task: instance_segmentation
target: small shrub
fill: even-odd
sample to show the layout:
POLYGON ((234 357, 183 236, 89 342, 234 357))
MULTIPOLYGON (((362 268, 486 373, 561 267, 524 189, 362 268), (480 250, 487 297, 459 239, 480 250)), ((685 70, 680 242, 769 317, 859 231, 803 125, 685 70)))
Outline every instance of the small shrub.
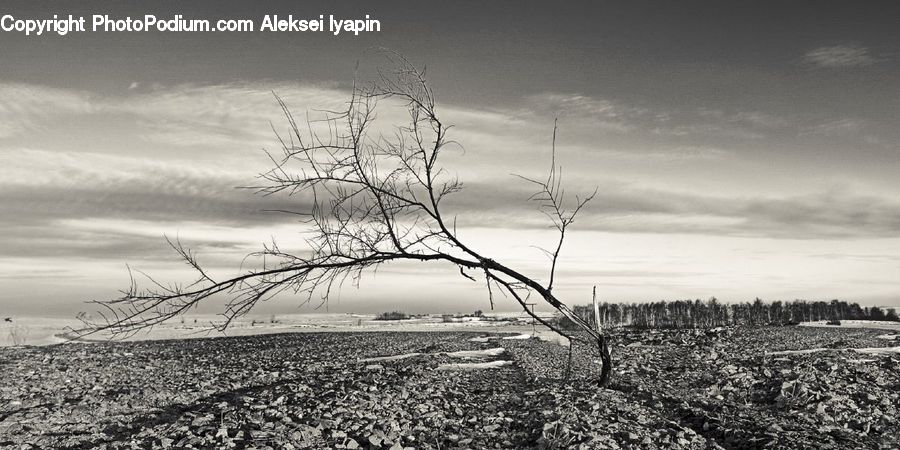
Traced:
POLYGON ((9 339, 13 346, 20 346, 24 345, 27 341, 28 333, 28 328, 17 324, 12 326, 9 333, 9 339))

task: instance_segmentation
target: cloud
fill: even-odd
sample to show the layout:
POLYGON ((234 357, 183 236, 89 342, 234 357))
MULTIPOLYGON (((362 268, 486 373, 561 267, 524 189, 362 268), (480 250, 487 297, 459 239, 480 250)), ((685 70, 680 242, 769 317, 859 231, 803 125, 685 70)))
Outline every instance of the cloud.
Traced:
POLYGON ((600 99, 578 94, 568 94, 548 92, 526 97, 526 114, 548 117, 560 116, 563 121, 572 122, 586 122, 589 126, 608 132, 624 133, 635 130, 639 124, 650 112, 645 109, 627 106, 607 99, 600 99))
MULTIPOLYGON (((312 119, 322 118, 322 111, 344 108, 349 92, 333 84, 238 82, 216 85, 184 84, 169 86, 153 85, 100 96, 39 86, 19 85, 34 97, 61 100, 63 106, 35 106, 33 114, 11 115, 15 120, 0 123, 0 134, 16 134, 28 127, 48 130, 40 135, 42 149, 53 150, 57 146, 69 149, 75 138, 80 149, 98 153, 141 155, 158 154, 166 158, 191 155, 194 159, 216 161, 241 155, 261 156, 260 148, 279 148, 275 133, 287 138, 291 132, 272 92, 283 98, 304 130, 308 111, 312 119), (71 129, 55 131, 46 111, 58 111, 58 121, 71 129)), ((736 156, 734 146, 741 141, 758 140, 793 125, 790 119, 757 110, 683 109, 638 107, 614 100, 573 93, 544 93, 523 96, 519 104, 502 108, 472 108, 443 103, 440 110, 445 123, 454 125, 449 137, 486 157, 466 169, 472 174, 516 155, 519 164, 531 165, 549 149, 554 117, 560 117, 559 147, 579 157, 599 157, 614 164, 669 163, 722 160, 736 156)), ((379 104, 378 119, 372 132, 393 131, 392 127, 406 122, 406 108, 394 108, 389 101, 379 104)), ((16 145, 35 146, 31 139, 20 139, 16 145)), ((330 132, 320 123, 313 123, 313 127, 326 133, 330 132)))
MULTIPOLYGON (((276 142, 268 121, 283 129, 284 119, 270 91, 277 91, 302 119, 305 107, 340 108, 348 93, 332 85, 233 83, 218 85, 153 86, 104 97, 37 86, 0 84, 13 99, 0 106, 0 117, 13 118, 14 129, 48 129, 46 147, 0 147, 1 224, 7 232, 0 239, 0 253, 108 258, 147 253, 147 258, 170 254, 160 240, 165 230, 202 229, 234 230, 235 239, 200 240, 223 251, 247 250, 249 242, 262 242, 258 231, 296 224, 296 217, 267 213, 262 210, 307 211, 310 200, 304 197, 261 197, 235 187, 255 184, 254 176, 268 164, 256 148, 276 142), (68 134, 53 135, 55 116, 82 119, 86 116, 98 119, 78 130, 90 147, 70 147, 68 134), (121 127, 129 127, 125 145, 143 139, 147 149, 174 147, 176 151, 163 155, 111 145, 107 138, 121 127), (128 232, 131 226, 153 233, 128 232), (99 229, 90 223, 116 224, 99 229), (111 116, 116 125, 104 125, 111 116), (244 231, 255 230, 252 239, 244 231)), ((448 170, 463 170, 467 191, 447 200, 447 214, 459 214, 460 226, 541 229, 548 224, 527 200, 531 188, 504 176, 508 170, 526 174, 546 168, 554 114, 564 111, 558 148, 569 180, 583 185, 579 192, 590 192, 586 186, 600 185, 599 195, 576 224, 580 229, 611 232, 791 238, 851 238, 892 236, 900 232, 900 206, 889 196, 868 196, 846 192, 745 196, 646 188, 616 169, 616 164, 668 169, 676 162, 713 164, 736 158, 735 150, 697 138, 728 135, 751 138, 792 126, 792 120, 756 110, 653 110, 576 94, 546 93, 526 97, 518 108, 478 109, 447 105, 440 110, 455 127, 450 137, 479 149, 461 160, 447 159, 448 170), (660 140, 618 147, 596 138, 599 123, 604 135, 653 134, 647 130, 666 130, 660 140), (595 168, 610 162, 599 176, 595 168)), ((807 134, 860 133, 864 123, 840 121, 809 128, 807 134)), ((380 125, 403 123, 404 107, 379 110, 380 125)))
POLYGON ((876 132, 875 127, 868 121, 855 118, 842 118, 809 125, 799 129, 798 136, 804 137, 823 138, 832 143, 836 142, 858 146, 862 144, 869 146, 892 149, 898 148, 896 143, 882 137, 880 132, 876 132))
MULTIPOLYGON (((844 190, 825 191, 812 194, 750 197, 740 196, 719 196, 643 188, 628 183, 611 181, 600 185, 595 199, 585 208, 576 225, 576 229, 623 233, 690 234, 788 239, 835 239, 888 238, 900 234, 900 203, 888 197, 859 194, 844 190)), ((468 226, 545 228, 551 224, 538 212, 536 203, 526 201, 531 192, 529 187, 518 185, 499 186, 470 184, 470 196, 460 195, 446 201, 448 210, 458 214, 460 226, 468 226)))
POLYGON ((305 122, 305 108, 311 105, 325 109, 339 109, 349 94, 326 85, 309 84, 305 85, 284 83, 261 84, 257 83, 231 83, 218 85, 183 84, 170 87, 157 86, 154 90, 108 100, 104 105, 104 110, 118 114, 133 115, 140 123, 140 137, 158 145, 216 148, 257 147, 274 142, 273 126, 281 132, 286 132, 286 120, 276 101, 276 95, 282 98, 289 107, 304 107, 299 111, 293 111, 299 121, 305 122))
POLYGON ((25 222, 30 217, 63 219, 101 217, 117 217, 152 220, 210 221, 240 226, 267 221, 259 217, 264 209, 306 209, 310 204, 300 197, 261 197, 252 190, 238 188, 259 184, 252 171, 230 168, 224 163, 193 164, 189 161, 169 160, 165 161, 79 152, 54 152, 24 149, 0 152, 0 163, 9 169, 0 173, 0 187, 6 193, 1 202, 11 214, 5 214, 0 222, 25 222))
POLYGON ((836 68, 855 67, 871 65, 877 61, 869 52, 868 48, 856 45, 835 45, 815 48, 806 53, 803 58, 804 62, 823 68, 836 68))
POLYGON ((830 137, 853 136, 857 135, 864 129, 866 125, 864 121, 856 119, 845 118, 826 122, 808 126, 801 129, 801 135, 810 135, 830 137))
POLYGON ((296 226, 297 217, 265 210, 309 210, 309 200, 302 196, 258 196, 252 190, 236 188, 256 183, 252 171, 230 168, 225 163, 198 165, 185 161, 165 161, 80 152, 55 152, 21 149, 17 151, 0 151, 0 164, 8 169, 0 173, 0 188, 5 193, 0 199, 0 226, 5 232, 0 238, 0 254, 51 257, 123 258, 127 254, 131 259, 169 257, 171 253, 162 239, 163 233, 173 235, 182 230, 202 245, 244 250, 255 249, 282 226, 296 226), (199 230, 200 235, 191 235, 189 230, 199 230), (255 243, 255 248, 248 246, 248 242, 255 243))
POLYGON ((732 153, 728 150, 711 146, 693 145, 678 145, 674 146, 662 146, 651 149, 636 151, 612 150, 599 150, 593 153, 604 156, 604 158, 635 162, 648 162, 673 163, 680 162, 687 163, 699 161, 707 161, 718 160, 728 156, 732 153))
MULTIPOLYGON (((235 187, 252 184, 252 173, 225 163, 197 165, 171 160, 164 161, 80 152, 63 153, 31 150, 0 152, 0 163, 8 169, 0 174, 3 235, 0 239, 0 254, 63 257, 170 259, 171 253, 162 242, 162 235, 184 232, 186 237, 217 252, 247 253, 272 237, 293 239, 304 229, 295 216, 268 212, 264 210, 309 211, 310 199, 302 195, 262 197, 235 187)), ((588 181, 600 185, 597 196, 575 223, 578 230, 623 233, 684 234, 799 239, 846 239, 891 237, 900 233, 900 204, 889 197, 855 193, 851 190, 827 191, 803 195, 729 196, 656 189, 607 177, 588 181)), ((532 187, 511 177, 468 181, 463 192, 447 198, 443 208, 448 217, 457 215, 460 228, 546 229, 549 224, 534 202, 528 202, 532 187)), ((578 185, 568 188, 569 195, 592 190, 578 185)))
POLYGON ((53 126, 55 121, 67 115, 90 113, 92 109, 91 101, 87 93, 70 90, 51 88, 20 83, 0 83, 0 138, 7 138, 23 134, 30 131, 43 130, 53 126))
POLYGON ((543 93, 527 96, 518 117, 546 121, 558 116, 564 129, 576 127, 581 135, 586 137, 585 142, 595 143, 598 136, 627 136, 644 140, 649 136, 658 136, 674 146, 711 147, 723 140, 756 140, 771 136, 775 132, 798 126, 795 119, 757 110, 727 110, 709 107, 693 108, 635 106, 608 99, 591 97, 579 94, 543 93))
MULTIPOLYGON (((104 140, 96 139, 98 134, 105 138, 126 132, 129 141, 167 148, 213 149, 220 152, 238 149, 256 149, 276 142, 273 127, 283 133, 287 133, 286 120, 274 96, 279 95, 289 107, 300 108, 293 111, 299 122, 305 124, 307 108, 313 107, 331 110, 341 108, 348 97, 348 93, 325 83, 232 83, 211 85, 185 84, 170 86, 154 85, 145 89, 138 83, 133 83, 120 93, 99 95, 73 90, 21 83, 0 83, 0 138, 20 138, 20 143, 32 142, 34 137, 24 133, 40 131, 40 139, 52 139, 67 126, 77 126, 74 137, 95 138, 103 148, 104 140)), ((124 148, 110 149, 121 153, 124 148)), ((319 114, 314 111, 312 115, 315 120, 319 114)))

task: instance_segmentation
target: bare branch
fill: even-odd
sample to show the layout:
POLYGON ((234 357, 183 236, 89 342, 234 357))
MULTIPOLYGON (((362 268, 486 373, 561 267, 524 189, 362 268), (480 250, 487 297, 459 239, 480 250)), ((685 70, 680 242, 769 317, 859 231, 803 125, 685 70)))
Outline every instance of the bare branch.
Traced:
POLYGON ((274 241, 243 260, 240 274, 219 279, 202 267, 193 251, 184 246, 178 238, 167 242, 198 276, 191 284, 164 284, 146 275, 147 287, 140 289, 132 276, 129 288, 117 299, 94 302, 100 309, 98 321, 82 315, 84 327, 75 334, 105 333, 114 336, 128 336, 160 324, 204 302, 223 300, 222 320, 213 326, 220 331, 260 303, 287 292, 311 304, 316 297, 320 307, 346 282, 357 286, 364 271, 375 271, 383 264, 401 260, 443 263, 457 268, 461 276, 474 281, 467 269, 484 272, 488 298, 493 310, 495 288, 516 300, 528 314, 553 331, 575 340, 527 308, 525 300, 534 294, 584 329, 593 339, 600 335, 552 294, 558 262, 568 227, 597 192, 569 203, 562 188, 562 167, 557 165, 556 144, 558 125, 554 120, 550 171, 543 181, 522 177, 538 189, 529 199, 536 202, 560 235, 554 250, 544 250, 550 259, 550 276, 547 285, 482 254, 458 239, 455 216, 447 223, 441 209, 443 200, 462 191, 463 185, 442 168, 440 158, 446 148, 456 142, 448 139, 449 127, 437 117, 435 95, 425 77, 425 73, 396 52, 384 52, 393 69, 379 71, 377 80, 366 87, 355 81, 349 100, 340 110, 308 113, 302 127, 282 98, 274 95, 289 130, 280 134, 273 128, 282 152, 265 152, 273 167, 259 176, 259 185, 248 187, 263 195, 304 196, 312 204, 308 211, 276 210, 297 216, 310 228, 303 255, 281 250, 274 241), (402 105, 409 121, 389 132, 375 132, 378 104, 402 105))

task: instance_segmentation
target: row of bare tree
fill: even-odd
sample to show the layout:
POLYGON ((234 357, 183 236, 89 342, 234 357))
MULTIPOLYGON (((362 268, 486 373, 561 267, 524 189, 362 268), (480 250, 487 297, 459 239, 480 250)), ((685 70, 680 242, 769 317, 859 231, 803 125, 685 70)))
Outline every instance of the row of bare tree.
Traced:
MULTIPOLYGON (((858 304, 840 300, 810 302, 802 300, 765 302, 757 297, 753 302, 733 303, 724 303, 712 298, 707 301, 694 300, 661 301, 649 303, 600 303, 599 308, 602 327, 629 326, 637 328, 696 328, 741 325, 751 326, 796 324, 802 322, 829 320, 877 320, 896 321, 900 320, 895 310, 876 307, 863 307, 858 304)), ((574 306, 574 312, 587 322, 593 324, 595 320, 592 306, 574 306)), ((561 317, 560 322, 563 327, 569 326, 567 319, 561 317)))

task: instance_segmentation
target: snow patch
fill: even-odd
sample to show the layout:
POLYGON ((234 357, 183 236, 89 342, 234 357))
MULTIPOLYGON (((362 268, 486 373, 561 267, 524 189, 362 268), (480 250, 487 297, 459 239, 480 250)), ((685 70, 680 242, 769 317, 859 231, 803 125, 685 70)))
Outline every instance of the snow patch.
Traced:
POLYGON ((497 356, 505 353, 505 348, 499 347, 489 349, 481 350, 459 351, 446 353, 447 356, 458 358, 480 358, 493 356, 497 356))
POLYGON ((527 334, 519 334, 521 335, 509 336, 504 337, 501 339, 508 340, 522 340, 531 339, 533 335, 527 334))
POLYGON ((826 348, 820 348, 801 350, 794 350, 770 352, 765 352, 765 356, 786 355, 809 354, 827 351, 852 351, 865 354, 874 355, 894 354, 895 353, 900 354, 900 346, 895 347, 883 347, 861 348, 836 349, 826 348))
POLYGON ((837 349, 821 348, 813 348, 815 349, 797 350, 792 350, 769 352, 764 353, 766 356, 785 355, 810 354, 815 353, 832 350, 836 350, 837 349))
POLYGON ((895 347, 880 347, 868 348, 854 349, 855 351, 860 353, 873 355, 892 354, 900 354, 900 346, 895 347))
POLYGON ((357 360, 360 362, 370 362, 389 361, 400 360, 414 357, 422 355, 422 353, 410 353, 406 354, 391 356, 385 356, 369 358, 361 359, 357 360))
POLYGON ((507 360, 498 360, 496 361, 477 363, 455 363, 439 365, 435 370, 442 371, 455 371, 459 370, 463 371, 476 370, 491 369, 503 367, 512 364, 512 362, 507 360))

